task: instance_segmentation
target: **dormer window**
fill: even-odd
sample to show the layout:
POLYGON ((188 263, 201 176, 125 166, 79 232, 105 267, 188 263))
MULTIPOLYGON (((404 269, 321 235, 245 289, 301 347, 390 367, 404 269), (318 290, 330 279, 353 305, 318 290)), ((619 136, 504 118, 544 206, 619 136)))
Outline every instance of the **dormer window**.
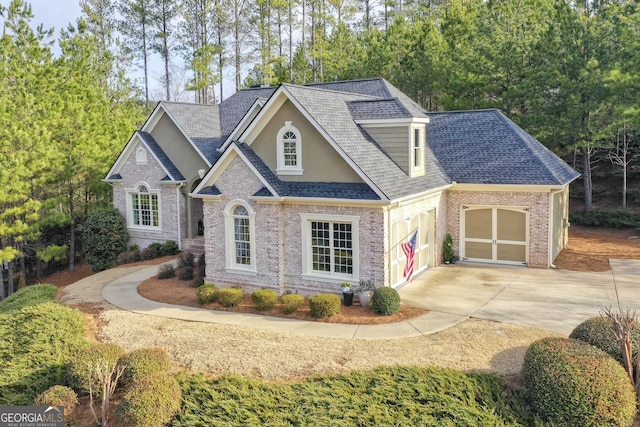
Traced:
POLYGON ((280 129, 277 135, 277 173, 281 175, 301 175, 303 171, 302 168, 301 141, 300 133, 297 128, 293 126, 291 121, 286 121, 284 126, 280 129))
POLYGON ((410 162, 411 166, 410 171, 410 176, 413 177, 423 176, 425 167, 425 156, 426 134, 426 129, 424 125, 416 126, 415 125, 411 127, 411 145, 410 162))

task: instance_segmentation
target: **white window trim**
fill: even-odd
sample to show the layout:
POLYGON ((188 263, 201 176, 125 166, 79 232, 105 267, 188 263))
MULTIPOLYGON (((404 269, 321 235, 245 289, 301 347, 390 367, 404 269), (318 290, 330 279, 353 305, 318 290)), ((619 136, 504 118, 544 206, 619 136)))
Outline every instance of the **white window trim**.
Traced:
POLYGON ((278 175, 303 175, 302 162, 302 150, 301 135, 298 129, 294 126, 293 126, 291 121, 285 121, 285 125, 279 130, 276 137, 277 145, 277 167, 276 171, 278 175), (296 137, 296 166, 289 166, 285 165, 284 146, 283 136, 287 132, 292 132, 296 137))
POLYGON ((133 188, 125 188, 126 210, 127 228, 139 230, 152 231, 162 231, 162 209, 161 190, 153 189, 148 183, 141 181, 136 183, 133 188), (149 195, 156 195, 158 200, 158 226, 147 226, 134 224, 133 217, 133 213, 132 194, 140 194, 137 189, 141 186, 146 186, 149 195))
POLYGON ((424 176, 425 172, 426 129, 426 125, 422 124, 416 125, 412 124, 410 128, 409 139, 409 157, 410 161, 409 168, 411 178, 415 177, 424 176), (419 157, 416 162, 415 137, 415 130, 419 130, 420 145, 419 152, 419 157))
POLYGON ((256 235, 255 230, 255 212, 247 202, 241 199, 235 199, 227 203, 224 210, 225 224, 225 245, 226 267, 227 271, 235 273, 256 275, 256 246, 255 239, 256 235), (236 263, 235 244, 234 235, 235 237, 233 210, 239 205, 243 206, 247 211, 249 215, 250 249, 250 265, 236 263))
POLYGON ((145 165, 148 163, 147 152, 143 147, 139 147, 136 151, 135 157, 137 166, 138 165, 145 165))
POLYGON ((302 266, 302 274, 303 278, 316 280, 320 279, 331 282, 340 283, 345 280, 356 282, 359 280, 359 216, 347 215, 341 215, 314 213, 300 213, 301 221, 302 266), (318 272, 313 270, 313 259, 311 247, 311 221, 328 222, 352 223, 353 275, 330 272, 318 272))

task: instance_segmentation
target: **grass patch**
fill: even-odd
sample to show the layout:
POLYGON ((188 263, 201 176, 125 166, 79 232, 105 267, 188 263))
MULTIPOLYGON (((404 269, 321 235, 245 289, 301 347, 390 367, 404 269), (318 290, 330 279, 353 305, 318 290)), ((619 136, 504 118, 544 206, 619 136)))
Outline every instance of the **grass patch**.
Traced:
POLYGON ((504 385, 500 377, 489 374, 467 374, 448 369, 407 367, 385 367, 366 371, 356 371, 345 374, 323 376, 292 383, 270 383, 229 375, 209 381, 199 374, 194 375, 182 374, 179 379, 183 395, 183 409, 174 420, 172 426, 241 426, 254 425, 287 426, 293 425, 376 426, 420 425, 429 426, 522 426, 521 417, 513 408, 521 408, 520 400, 504 385))
POLYGON ((52 301, 57 289, 49 284, 26 287, 0 303, 0 405, 32 405, 36 396, 55 384, 64 384, 67 375, 68 363, 86 344, 84 322, 80 312, 52 301))

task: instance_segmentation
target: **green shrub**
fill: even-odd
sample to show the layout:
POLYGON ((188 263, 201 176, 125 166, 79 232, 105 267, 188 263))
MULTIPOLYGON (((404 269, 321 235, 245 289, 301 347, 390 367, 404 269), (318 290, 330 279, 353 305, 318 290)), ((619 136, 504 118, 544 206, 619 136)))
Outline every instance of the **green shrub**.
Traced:
POLYGON ((161 243, 155 242, 150 244, 149 244, 147 248, 145 248, 143 257, 145 260, 149 260, 157 258, 163 256, 163 247, 161 243))
POLYGON ((64 410, 65 426, 72 426, 76 425, 76 409, 78 406, 78 396, 74 390, 66 386, 58 385, 54 385, 46 390, 35 398, 33 404, 39 406, 63 406, 64 410))
POLYGON ((55 286, 47 284, 39 284, 37 285, 33 285, 18 291, 1 301, 0 302, 0 314, 5 313, 28 306, 50 301, 54 299, 58 289, 55 286))
POLYGON ((184 281, 191 280, 194 278, 194 268, 191 266, 184 266, 186 267, 182 267, 179 271, 179 276, 178 274, 179 279, 184 281))
POLYGON ((198 261, 197 261, 199 266, 205 266, 206 264, 205 258, 205 254, 203 253, 198 256, 198 261))
POLYGON ((173 264, 164 264, 159 267, 158 274, 158 278, 161 279, 166 279, 170 278, 175 277, 176 273, 173 264))
POLYGON ((71 374, 71 382, 77 390, 88 393, 90 384, 95 394, 101 397, 101 384, 99 380, 91 370, 100 364, 105 364, 108 366, 113 366, 119 363, 125 352, 123 348, 116 344, 110 343, 98 343, 80 352, 70 364, 71 374))
POLYGON ((161 251, 163 256, 166 256, 175 255, 179 253, 179 245, 174 241, 166 241, 166 242, 162 244, 162 246, 161 251))
MULTIPOLYGON (((622 363, 623 360, 620 346, 612 330, 612 321, 607 317, 595 317, 586 320, 577 326, 571 333, 569 337, 588 343, 604 351, 622 363)), ((633 324, 631 337, 632 341, 632 346, 634 358, 637 356, 637 348, 640 343, 640 324, 636 322, 633 324)))
POLYGON ((190 283, 190 287, 197 288, 203 285, 204 285, 204 279, 202 276, 193 278, 190 283))
POLYGON ((239 288, 221 288, 218 292, 218 301, 222 306, 227 307, 231 307, 239 305, 243 300, 243 289, 239 288))
POLYGON ((123 356, 120 360, 120 364, 126 367, 122 379, 123 383, 129 384, 149 375, 167 372, 171 369, 171 361, 169 356, 166 351, 160 348, 142 348, 133 351, 123 356))
POLYGON ((332 316, 340 312, 341 304, 340 296, 333 294, 318 294, 309 298, 310 315, 315 318, 323 318, 332 316))
POLYGON ((194 267, 195 263, 195 255, 189 252, 183 252, 183 254, 182 252, 178 258, 177 263, 177 264, 179 268, 187 266, 192 267, 194 267))
POLYGON ((198 287, 196 293, 199 304, 203 305, 217 300, 219 295, 219 291, 216 286, 217 285, 211 284, 205 284, 198 287))
POLYGON ((295 312, 303 305, 305 301, 305 296, 298 294, 286 294, 281 296, 281 302, 283 306, 283 312, 286 314, 291 314, 295 312))
POLYGON ((144 377, 134 382, 124 395, 118 410, 118 417, 121 425, 132 427, 164 426, 168 424, 181 407, 181 390, 176 378, 166 373, 161 373, 144 377))
POLYGON ((135 251, 140 251, 140 249, 139 245, 134 243, 129 246, 129 250, 130 252, 135 251))
POLYGON ((578 211, 570 213, 570 221, 576 224, 588 226, 600 226, 616 228, 636 228, 640 227, 640 214, 636 212, 626 209, 593 209, 588 211, 578 211))
POLYGON ((278 299, 278 295, 276 291, 271 289, 263 289, 254 291, 251 295, 252 300, 258 310, 261 311, 269 310, 274 308, 276 304, 278 299))
POLYGON ((129 238, 125 218, 121 215, 119 211, 113 208, 96 210, 90 213, 85 223, 83 238, 83 246, 86 259, 93 272, 101 271, 113 267, 116 263, 116 259, 119 254, 126 251, 129 238))
POLYGON ((50 296, 50 285, 29 286, 0 303, 0 405, 31 405, 36 396, 55 384, 63 384, 68 376, 68 365, 82 349, 88 345, 85 335, 85 329, 83 317, 79 311, 52 301, 42 301, 48 292, 50 296))
POLYGON ((135 249, 120 253, 116 260, 116 264, 119 265, 127 264, 137 262, 141 260, 141 254, 139 249, 135 248, 135 249))
POLYGON ((560 426, 631 426, 636 413, 636 405, 634 389, 621 365, 605 352, 579 340, 560 338, 544 338, 533 343, 526 353, 523 367, 524 381, 535 412, 543 419, 560 426))
POLYGON ((383 315, 391 315, 396 313, 400 308, 401 301, 398 292, 394 289, 390 287, 380 287, 375 290, 371 299, 372 308, 377 313, 383 315))

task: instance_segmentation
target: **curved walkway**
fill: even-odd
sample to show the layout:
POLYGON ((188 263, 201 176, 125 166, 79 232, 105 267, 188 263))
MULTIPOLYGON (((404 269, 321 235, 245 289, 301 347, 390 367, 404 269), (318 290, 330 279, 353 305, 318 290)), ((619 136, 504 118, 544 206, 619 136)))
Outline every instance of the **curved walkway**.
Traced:
POLYGON ((140 269, 110 282, 103 288, 102 295, 106 301, 121 309, 141 314, 191 321, 214 323, 248 327, 280 332, 288 332, 321 337, 357 339, 391 339, 412 337, 434 333, 452 326, 468 318, 466 315, 443 313, 433 311, 413 319, 394 323, 374 325, 354 325, 307 321, 254 314, 215 311, 207 309, 161 303, 147 299, 138 294, 137 287, 143 281, 157 274, 158 264, 140 269))
POLYGON ((307 321, 252 314, 214 311, 206 309, 161 303, 146 299, 138 294, 137 287, 143 281, 157 273, 157 265, 142 268, 112 281, 103 288, 102 295, 106 301, 122 309, 141 314, 184 320, 242 326, 280 332, 289 332, 313 336, 352 339, 391 339, 412 337, 434 333, 455 325, 471 317, 517 324, 569 334, 573 328, 587 318, 597 316, 604 307, 620 305, 640 311, 640 260, 610 260, 612 271, 594 273, 471 264, 461 264, 430 269, 416 277, 413 283, 398 290, 405 304, 429 309, 428 314, 406 321, 376 325, 352 325, 307 321))

